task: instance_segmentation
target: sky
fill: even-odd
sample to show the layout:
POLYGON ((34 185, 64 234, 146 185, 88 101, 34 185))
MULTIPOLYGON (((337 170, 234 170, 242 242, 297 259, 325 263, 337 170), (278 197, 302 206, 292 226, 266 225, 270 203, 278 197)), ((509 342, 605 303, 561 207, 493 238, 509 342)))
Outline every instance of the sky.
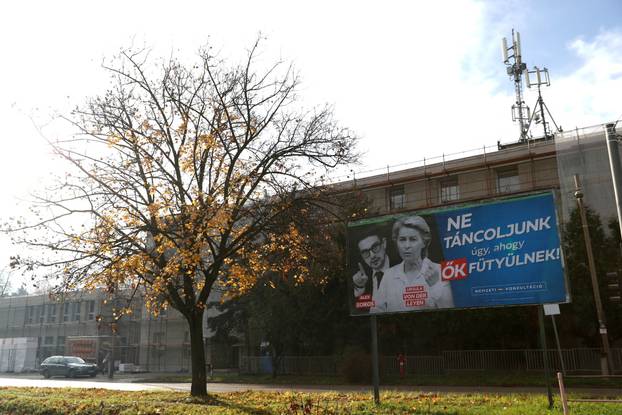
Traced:
MULTIPOLYGON (((496 145, 497 141, 510 142, 518 139, 518 127, 511 118, 514 90, 501 58, 501 37, 511 38, 512 28, 521 32, 523 60, 531 66, 548 67, 552 83, 542 94, 556 122, 566 130, 614 121, 622 116, 622 2, 618 0, 480 1, 465 0, 424 2, 402 1, 240 1, 108 1, 104 2, 20 0, 0 3, 0 43, 3 56, 0 66, 0 116, 3 144, 0 154, 0 223, 24 212, 29 195, 41 188, 50 175, 65 168, 52 160, 44 140, 70 136, 74 131, 53 121, 58 114, 65 114, 88 97, 104 93, 109 79, 100 64, 126 46, 147 46, 155 57, 174 55, 191 62, 199 47, 209 43, 234 64, 261 34, 267 38, 263 44, 262 57, 292 61, 302 78, 302 105, 331 104, 338 120, 361 137, 359 149, 364 155, 354 171, 395 170, 415 161, 496 145)), ((0 236, 0 271, 4 268, 13 249, 6 236, 0 236)), ((536 95, 527 89, 525 101, 533 109, 536 95)))

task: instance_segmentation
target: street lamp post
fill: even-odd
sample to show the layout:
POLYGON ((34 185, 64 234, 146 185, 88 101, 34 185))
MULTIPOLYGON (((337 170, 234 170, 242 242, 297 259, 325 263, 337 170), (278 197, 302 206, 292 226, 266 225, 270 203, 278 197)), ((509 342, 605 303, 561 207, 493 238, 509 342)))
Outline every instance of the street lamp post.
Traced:
POLYGON ((577 201, 577 204, 581 219, 583 232, 586 248, 588 262, 592 285, 595 304, 599 326, 599 331, 602 341, 605 363, 602 367, 602 373, 606 376, 610 375, 610 371, 613 367, 612 364, 605 316, 601 300, 596 270, 587 220, 587 218, 583 202, 583 192, 581 188, 579 176, 575 174, 574 177, 575 187, 575 191, 574 195, 577 201))
POLYGON ((622 167, 620 161, 619 146, 614 124, 607 124, 605 132, 606 136, 607 147, 611 173, 617 212, 620 235, 622 236, 622 167))

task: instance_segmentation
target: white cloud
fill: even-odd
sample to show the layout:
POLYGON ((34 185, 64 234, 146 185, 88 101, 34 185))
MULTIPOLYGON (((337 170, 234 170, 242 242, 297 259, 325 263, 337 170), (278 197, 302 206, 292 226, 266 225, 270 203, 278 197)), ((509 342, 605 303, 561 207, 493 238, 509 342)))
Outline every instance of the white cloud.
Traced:
POLYGON ((620 96, 622 89, 622 31, 604 31, 591 40, 581 39, 576 39, 569 44, 569 49, 576 54, 580 61, 575 70, 557 79, 553 77, 550 91, 545 91, 545 100, 548 104, 556 120, 566 129, 581 127, 613 121, 622 115, 622 104, 620 100, 620 96))
POLYGON ((0 160, 0 174, 14 174, 16 180, 11 192, 32 188, 49 169, 41 139, 30 124, 29 115, 41 124, 54 109, 64 112, 88 96, 104 90, 106 75, 99 65, 103 57, 109 57, 119 49, 132 43, 154 46, 154 55, 179 54, 190 60, 198 47, 209 39, 228 57, 248 47, 259 32, 267 34, 265 57, 294 61, 304 80, 302 95, 309 106, 326 102, 334 105, 339 119, 363 137, 360 148, 367 153, 363 161, 368 166, 403 163, 452 151, 493 144, 504 135, 502 129, 491 128, 492 124, 510 126, 508 108, 512 104, 495 93, 499 86, 480 74, 492 72, 489 66, 474 59, 489 48, 490 35, 486 9, 480 2, 453 1, 451 7, 441 2, 427 2, 425 6, 414 2, 322 1, 294 5, 286 1, 259 2, 237 1, 222 3, 180 1, 173 7, 167 2, 109 2, 86 7, 80 2, 64 3, 64 7, 46 2, 5 3, 0 35, 18 40, 9 45, 8 55, 18 64, 0 67, 0 80, 6 103, 0 103, 0 110, 10 120, 6 126, 14 140, 12 155, 0 160))

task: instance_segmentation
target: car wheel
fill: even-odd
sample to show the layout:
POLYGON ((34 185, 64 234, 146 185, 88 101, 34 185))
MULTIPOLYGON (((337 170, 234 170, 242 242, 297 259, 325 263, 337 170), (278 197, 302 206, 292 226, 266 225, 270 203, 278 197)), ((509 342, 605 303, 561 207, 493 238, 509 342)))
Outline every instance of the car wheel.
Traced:
POLYGON ((90 376, 91 377, 93 378, 96 377, 97 373, 91 373, 90 376))
POLYGON ((49 379, 50 378, 50 374, 48 370, 44 370, 42 373, 42 374, 45 379, 49 379))

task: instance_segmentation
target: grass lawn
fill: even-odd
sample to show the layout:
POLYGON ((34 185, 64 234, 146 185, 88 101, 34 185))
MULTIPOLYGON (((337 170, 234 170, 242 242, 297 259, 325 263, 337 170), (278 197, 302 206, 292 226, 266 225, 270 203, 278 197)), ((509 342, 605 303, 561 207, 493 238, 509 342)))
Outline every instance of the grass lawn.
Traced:
MULTIPOLYGON (((521 371, 523 372, 463 372, 449 373, 445 375, 409 375, 402 379, 397 376, 381 377, 381 385, 444 386, 546 386, 543 373, 521 371)), ((215 383, 232 383, 297 385, 332 385, 347 384, 343 377, 335 376, 317 376, 309 375, 305 376, 281 375, 274 378, 270 375, 239 375, 234 373, 216 374, 208 381, 215 383)), ((622 388, 622 378, 576 378, 568 377, 563 380, 567 387, 580 386, 616 388, 622 388)), ((165 375, 157 378, 149 378, 149 382, 178 383, 191 383, 191 375, 165 375)), ((551 383, 553 387, 557 388, 557 379, 552 374, 551 383)))
MULTIPOLYGON (((335 393, 313 394, 252 392, 222 393, 212 394, 205 400, 192 399, 187 393, 175 392, 123 392, 98 389, 0 388, 0 414, 57 415, 66 414, 135 415, 168 414, 179 415, 208 414, 226 415, 241 414, 270 415, 308 415, 383 414, 470 415, 495 414, 522 415, 562 414, 558 398, 554 410, 548 411, 546 396, 475 394, 430 394, 389 392, 381 394, 381 406, 374 406, 370 394, 339 394, 335 393)), ((570 403, 573 415, 597 414, 602 415, 622 414, 622 405, 597 403, 570 403)))

